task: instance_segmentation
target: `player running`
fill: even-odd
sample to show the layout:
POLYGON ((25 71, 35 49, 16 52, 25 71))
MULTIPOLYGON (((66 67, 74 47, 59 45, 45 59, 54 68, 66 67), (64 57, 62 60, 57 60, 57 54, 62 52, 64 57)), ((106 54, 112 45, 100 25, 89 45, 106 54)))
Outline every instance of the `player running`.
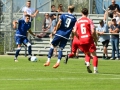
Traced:
POLYGON ((31 45, 28 40, 27 37, 27 33, 28 31, 31 35, 36 36, 36 35, 32 33, 30 29, 31 29, 31 22, 29 22, 30 18, 30 15, 25 15, 25 20, 13 21, 13 28, 16 29, 17 25, 15 24, 18 24, 18 27, 16 31, 15 38, 17 46, 17 48, 14 60, 16 62, 18 62, 17 58, 21 49, 21 45, 22 43, 26 45, 28 48, 28 56, 29 54, 28 59, 30 60, 32 54, 31 45))
POLYGON ((55 32, 52 32, 56 34, 55 35, 52 42, 50 43, 52 44, 48 54, 48 59, 46 63, 45 62, 44 66, 49 66, 50 64, 50 60, 53 54, 53 51, 56 46, 59 45, 59 51, 57 63, 53 66, 53 68, 57 68, 60 64, 60 62, 62 58, 62 51, 66 45, 67 42, 74 26, 76 21, 76 19, 72 14, 74 11, 74 6, 69 6, 68 9, 68 13, 64 14, 63 13, 60 17, 60 19, 57 24, 55 32))
POLYGON ((82 17, 79 19, 78 20, 75 25, 74 31, 77 37, 78 38, 74 39, 73 45, 71 45, 75 47, 72 47, 72 53, 68 55, 68 57, 66 59, 66 64, 68 60, 68 58, 69 58, 74 56, 74 52, 75 53, 77 48, 79 48, 83 53, 84 51, 87 68, 87 70, 89 73, 93 73, 92 72, 90 69, 90 59, 92 54, 93 60, 94 73, 98 73, 97 67, 98 65, 98 59, 96 55, 96 47, 94 43, 95 42, 97 46, 97 38, 96 34, 94 30, 94 25, 92 21, 92 19, 91 21, 88 17, 87 19, 88 13, 88 9, 84 8, 82 10, 82 17), (78 42, 79 40, 79 44, 78 42))

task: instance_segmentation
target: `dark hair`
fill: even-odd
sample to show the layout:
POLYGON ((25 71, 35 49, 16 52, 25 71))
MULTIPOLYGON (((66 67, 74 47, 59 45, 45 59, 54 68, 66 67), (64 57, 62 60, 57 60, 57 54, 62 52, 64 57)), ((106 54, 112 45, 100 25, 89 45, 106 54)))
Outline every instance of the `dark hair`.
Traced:
POLYGON ((25 17, 29 17, 30 19, 30 15, 26 14, 25 17))
POLYGON ((31 2, 32 1, 28 0, 27 2, 31 2))
POLYGON ((64 6, 62 4, 58 4, 60 5, 58 7, 64 6))
POLYGON ((68 10, 72 13, 74 12, 74 6, 70 5, 72 6, 68 6, 68 10))
POLYGON ((55 5, 51 5, 51 9, 53 7, 55 7, 55 5))
POLYGON ((87 8, 83 8, 81 12, 85 15, 88 15, 88 9, 87 8))
POLYGON ((49 17, 49 13, 45 13, 44 16, 47 14, 49 17))

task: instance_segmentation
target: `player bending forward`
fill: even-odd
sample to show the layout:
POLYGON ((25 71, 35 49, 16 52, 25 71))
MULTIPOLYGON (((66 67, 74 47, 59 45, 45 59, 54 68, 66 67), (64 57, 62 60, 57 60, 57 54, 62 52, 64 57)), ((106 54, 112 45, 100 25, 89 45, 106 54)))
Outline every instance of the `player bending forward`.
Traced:
POLYGON ((53 54, 53 51, 56 46, 59 45, 58 59, 57 62, 53 67, 53 68, 57 68, 60 64, 60 62, 62 58, 62 51, 66 45, 66 44, 71 33, 76 21, 76 19, 72 14, 74 10, 74 7, 73 6, 69 6, 68 9, 68 13, 64 14, 63 13, 60 17, 60 19, 57 24, 55 32, 52 32, 56 34, 55 35, 51 43, 51 47, 49 51, 48 58, 47 62, 43 65, 45 66, 49 66, 50 64, 50 60, 53 54))
POLYGON ((88 9, 84 8, 82 10, 82 17, 79 19, 78 20, 75 25, 74 31, 77 37, 78 38, 75 38, 72 47, 73 45, 72 49, 72 53, 68 55, 68 57, 66 59, 66 64, 68 60, 68 58, 69 58, 73 57, 75 52, 76 52, 76 49, 79 48, 83 53, 84 51, 85 57, 87 68, 88 73, 92 73, 91 69, 90 68, 90 60, 91 56, 89 55, 92 55, 93 59, 93 61, 94 73, 98 73, 97 67, 98 65, 98 59, 96 55, 96 47, 94 43, 95 42, 97 46, 97 38, 96 34, 94 30, 94 25, 92 21, 92 19, 91 21, 88 17, 87 19, 88 13, 88 9))
POLYGON ((21 49, 21 45, 22 43, 26 45, 28 48, 28 55, 29 53, 28 59, 30 60, 32 54, 31 45, 28 40, 27 37, 27 30, 31 35, 35 36, 36 35, 32 33, 30 29, 31 29, 31 22, 29 22, 30 20, 30 15, 25 15, 25 20, 13 21, 13 28, 16 29, 17 25, 15 24, 18 24, 18 27, 16 31, 15 37, 17 48, 14 60, 16 62, 18 62, 17 58, 21 49))

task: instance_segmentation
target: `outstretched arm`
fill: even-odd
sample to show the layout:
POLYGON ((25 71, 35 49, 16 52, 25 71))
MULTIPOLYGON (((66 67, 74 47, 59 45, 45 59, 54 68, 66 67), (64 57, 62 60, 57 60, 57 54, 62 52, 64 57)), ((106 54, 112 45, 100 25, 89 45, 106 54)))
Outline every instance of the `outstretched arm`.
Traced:
POLYGON ((31 35, 36 36, 31 30, 28 30, 28 31, 31 35))

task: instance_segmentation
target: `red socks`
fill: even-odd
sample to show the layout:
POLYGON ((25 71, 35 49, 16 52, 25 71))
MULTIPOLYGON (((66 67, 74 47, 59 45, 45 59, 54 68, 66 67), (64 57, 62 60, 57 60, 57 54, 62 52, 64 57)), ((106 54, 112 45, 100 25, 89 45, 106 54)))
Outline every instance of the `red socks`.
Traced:
POLYGON ((85 59, 86 62, 90 62, 90 60, 91 56, 86 54, 85 59))
POLYGON ((98 58, 99 57, 95 56, 93 58, 93 66, 96 67, 98 66, 98 58))
POLYGON ((72 53, 68 55, 69 58, 73 58, 74 57, 74 53, 73 55, 72 53))

